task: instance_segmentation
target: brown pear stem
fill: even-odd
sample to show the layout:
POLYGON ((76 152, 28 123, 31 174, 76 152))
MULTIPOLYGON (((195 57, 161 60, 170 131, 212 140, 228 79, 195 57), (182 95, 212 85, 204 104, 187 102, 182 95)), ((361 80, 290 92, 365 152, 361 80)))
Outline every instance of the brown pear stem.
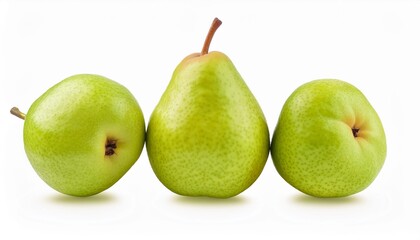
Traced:
POLYGON ((16 116, 17 117, 21 118, 21 119, 25 120, 26 116, 26 114, 22 113, 17 107, 13 107, 10 111, 11 114, 16 116))
POLYGON ((216 31, 222 23, 222 21, 217 18, 216 17, 213 21, 206 38, 202 49, 201 54, 202 55, 208 54, 210 44, 214 35, 216 31))

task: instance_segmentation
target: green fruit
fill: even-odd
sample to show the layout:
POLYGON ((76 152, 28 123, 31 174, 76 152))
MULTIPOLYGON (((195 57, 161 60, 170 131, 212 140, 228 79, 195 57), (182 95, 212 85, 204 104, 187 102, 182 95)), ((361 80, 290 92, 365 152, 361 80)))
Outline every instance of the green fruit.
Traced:
POLYGON ((218 52, 207 53, 212 36, 221 22, 216 18, 211 28, 202 52, 190 55, 183 60, 177 67, 167 88, 151 116, 148 127, 146 144, 150 163, 158 179, 169 189, 177 194, 189 196, 205 196, 219 198, 227 198, 237 195, 249 187, 258 177, 262 171, 267 159, 269 151, 269 133, 265 118, 258 103, 228 57, 222 53, 218 52))
POLYGON ((17 115, 25 119, 24 126, 24 145, 28 159, 37 173, 49 186, 62 193, 75 196, 87 196, 96 194, 108 188, 118 181, 130 168, 140 156, 145 140, 145 125, 142 112, 134 96, 124 87, 116 82, 101 76, 95 75, 82 74, 70 77, 57 84, 48 90, 32 104, 26 116, 15 109, 11 110, 17 115))
POLYGON ((281 112, 273 137, 271 148, 273 161, 280 175, 290 184, 297 189, 307 194, 318 197, 341 197, 351 195, 361 191, 373 182, 383 165, 386 155, 386 142, 384 130, 379 117, 364 95, 356 88, 350 84, 339 80, 326 79, 309 82, 296 89, 287 100, 281 112))

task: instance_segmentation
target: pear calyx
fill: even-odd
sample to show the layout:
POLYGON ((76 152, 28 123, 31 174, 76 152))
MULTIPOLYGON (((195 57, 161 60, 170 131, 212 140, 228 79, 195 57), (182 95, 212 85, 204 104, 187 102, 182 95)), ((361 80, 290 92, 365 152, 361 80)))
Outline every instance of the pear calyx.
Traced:
POLYGON ((20 111, 17 107, 13 107, 10 111, 11 114, 15 116, 24 120, 25 120, 26 116, 26 114, 20 111))
POLYGON ((206 38, 201 52, 201 55, 205 55, 208 54, 210 44, 214 35, 216 31, 220 26, 222 23, 223 22, 216 17, 213 21, 206 38))
POLYGON ((352 131, 354 138, 357 138, 358 137, 358 133, 360 129, 355 127, 352 127, 352 131))
POLYGON ((106 143, 105 144, 105 154, 106 156, 110 156, 114 154, 115 154, 115 150, 117 147, 117 141, 112 139, 107 139, 106 143))

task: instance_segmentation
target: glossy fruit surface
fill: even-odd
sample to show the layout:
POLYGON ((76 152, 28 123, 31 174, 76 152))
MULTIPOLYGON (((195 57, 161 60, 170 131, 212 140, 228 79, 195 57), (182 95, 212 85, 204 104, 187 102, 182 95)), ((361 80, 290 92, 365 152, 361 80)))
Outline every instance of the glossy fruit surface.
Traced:
POLYGON ((217 52, 191 54, 183 60, 174 71, 171 81, 152 114, 149 123, 146 143, 150 163, 157 177, 167 188, 176 193, 188 196, 205 196, 223 198, 235 196, 249 187, 258 177, 262 171, 267 159, 269 151, 269 134, 267 124, 260 106, 231 61, 225 54, 217 52))
POLYGON ((350 195, 361 191, 371 184, 383 166, 386 155, 386 142, 385 133, 379 116, 361 91, 350 84, 343 81, 332 79, 326 79, 312 81, 301 86, 293 92, 284 105, 279 118, 273 137, 271 148, 271 152, 274 163, 281 176, 292 186, 309 195, 320 197, 341 197, 350 195))
POLYGON ((47 91, 34 102, 27 113, 24 125, 24 145, 27 156, 39 176, 49 185, 58 191, 69 195, 80 196, 89 196, 100 192, 110 187, 121 178, 138 159, 143 148, 145 136, 145 124, 141 109, 133 95, 124 87, 116 82, 98 75, 83 74, 70 77, 55 85, 47 91))

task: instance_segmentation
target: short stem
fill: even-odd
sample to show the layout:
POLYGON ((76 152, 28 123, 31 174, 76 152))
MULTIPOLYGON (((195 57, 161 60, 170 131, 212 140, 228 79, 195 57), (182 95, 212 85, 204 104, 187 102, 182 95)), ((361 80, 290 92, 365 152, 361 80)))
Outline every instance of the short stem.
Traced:
POLYGON ((26 114, 22 113, 17 107, 13 107, 10 111, 11 114, 16 116, 17 117, 21 118, 21 119, 25 120, 26 116, 26 114))
POLYGON ((216 31, 222 23, 223 22, 218 19, 219 18, 215 18, 209 30, 208 34, 206 38, 202 49, 201 54, 202 55, 208 54, 210 44, 214 35, 216 31))

